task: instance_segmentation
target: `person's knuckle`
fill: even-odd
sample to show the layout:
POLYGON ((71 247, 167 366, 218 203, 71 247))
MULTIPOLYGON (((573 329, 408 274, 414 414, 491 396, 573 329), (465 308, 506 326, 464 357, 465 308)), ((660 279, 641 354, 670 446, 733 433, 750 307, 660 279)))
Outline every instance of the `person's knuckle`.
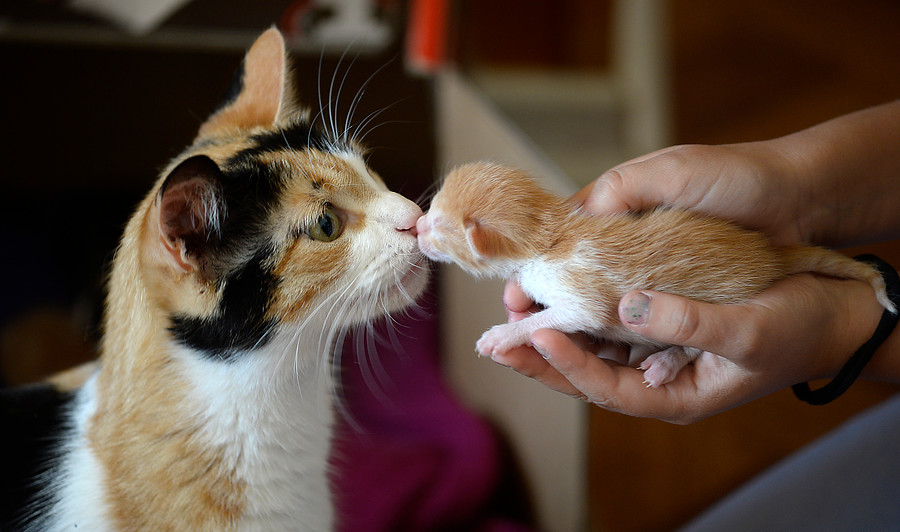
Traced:
POLYGON ((676 345, 683 345, 694 346, 693 342, 696 338, 699 331, 701 322, 699 310, 696 306, 683 301, 679 306, 679 311, 674 314, 678 317, 672 322, 672 328, 670 336, 676 345))

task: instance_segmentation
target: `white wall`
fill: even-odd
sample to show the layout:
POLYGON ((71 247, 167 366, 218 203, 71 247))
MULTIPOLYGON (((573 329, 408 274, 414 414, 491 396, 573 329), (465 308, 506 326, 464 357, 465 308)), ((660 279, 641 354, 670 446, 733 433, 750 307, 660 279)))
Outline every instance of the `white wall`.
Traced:
MULTIPOLYGON (((449 380, 465 402, 497 423, 508 436, 523 465, 526 477, 532 487, 540 526, 545 530, 559 532, 584 530, 586 526, 586 454, 587 408, 584 403, 550 390, 539 383, 477 356, 474 346, 481 333, 492 325, 505 322, 505 309, 501 300, 503 282, 498 280, 480 281, 468 276, 455 266, 447 266, 441 272, 441 304, 445 368, 449 380)), ((454 71, 438 74, 436 81, 439 159, 444 170, 461 163, 477 160, 489 160, 522 168, 544 179, 548 187, 564 195, 573 193, 576 187, 528 140, 485 99, 454 71)))

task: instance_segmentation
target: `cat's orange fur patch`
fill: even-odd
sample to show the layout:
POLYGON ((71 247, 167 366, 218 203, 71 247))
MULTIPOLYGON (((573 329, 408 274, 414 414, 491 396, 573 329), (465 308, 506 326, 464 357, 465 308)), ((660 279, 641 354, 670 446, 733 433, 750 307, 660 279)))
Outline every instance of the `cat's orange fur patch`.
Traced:
MULTIPOLYGON (((297 120, 282 37, 274 29, 262 35, 245 57, 242 92, 202 125, 196 141, 169 165, 127 223, 110 275, 99 370, 85 391, 87 448, 77 458, 100 463, 94 477, 73 480, 76 487, 101 485, 104 499, 84 512, 74 509, 70 514, 110 520, 113 528, 124 530, 229 530, 248 523, 283 530, 285 520, 311 519, 306 529, 328 529, 334 520, 326 471, 333 412, 327 396, 313 401, 284 370, 291 360, 267 356, 266 346, 280 349, 318 302, 333 294, 346 306, 357 297, 370 297, 373 305, 336 324, 344 327, 405 306, 424 289, 427 273, 423 271, 412 225, 422 212, 416 204, 387 190, 380 178, 368 171, 352 141, 333 146, 335 153, 287 143, 289 139, 303 143, 308 122, 297 120), (314 239, 309 228, 326 212, 339 218, 343 233, 331 242, 314 239), (260 404, 231 397, 259 385, 265 391, 260 404), (272 465, 285 466, 290 483, 271 475, 272 465), (248 438, 242 440, 222 424, 233 420, 248 438), (282 378, 290 383, 285 392, 268 386, 282 378), (247 330, 252 337, 248 344, 234 339, 247 330), (272 434, 271 427, 285 428, 285 434, 272 434), (272 181, 234 182, 242 178, 272 181)), ((327 364, 327 336, 320 347, 298 343, 286 352, 327 364)), ((86 373, 74 373, 51 381, 63 391, 86 382, 86 373)), ((325 375, 322 389, 330 392, 330 372, 312 372, 310 379, 325 375)), ((329 146, 331 141, 321 134, 312 145, 329 146)), ((319 316, 333 317, 330 307, 319 316)))
POLYGON ((290 84, 291 77, 288 73, 289 68, 284 56, 284 39, 276 29, 270 29, 261 35, 248 53, 244 61, 243 88, 236 100, 212 116, 200 129, 198 138, 214 137, 228 130, 252 128, 261 124, 267 125, 274 123, 292 102, 287 101, 292 92, 290 84))
MULTIPOLYGON (((172 358, 173 341, 168 333, 169 317, 175 311, 204 316, 215 310, 219 296, 201 272, 184 272, 170 263, 160 241, 157 196, 164 180, 162 176, 128 223, 112 271, 106 313, 102 371, 98 374, 96 411, 90 421, 87 436, 90 447, 103 467, 108 507, 117 528, 125 530, 221 530, 235 526, 246 504, 242 481, 236 477, 236 465, 201 435, 202 421, 188 393, 191 388, 178 371, 178 362, 172 358)), ((252 145, 247 139, 247 132, 272 126, 291 103, 283 39, 276 30, 267 31, 247 53, 242 94, 208 120, 201 128, 198 139, 218 139, 202 146, 202 152, 220 165, 235 153, 252 145)), ((173 161, 164 176, 181 161, 173 161)))

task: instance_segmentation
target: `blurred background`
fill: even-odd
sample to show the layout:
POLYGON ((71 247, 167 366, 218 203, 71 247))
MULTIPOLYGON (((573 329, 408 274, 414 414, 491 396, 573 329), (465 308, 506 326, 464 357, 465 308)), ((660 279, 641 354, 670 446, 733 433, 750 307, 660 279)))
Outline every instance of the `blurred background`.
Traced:
MULTIPOLYGON (((286 33, 294 51, 301 99, 315 108, 334 80, 349 88, 333 101, 344 113, 358 90, 366 88, 357 117, 380 112, 366 143, 374 149, 370 163, 396 191, 418 200, 451 164, 486 157, 531 169, 563 194, 576 190, 616 163, 669 144, 739 142, 777 137, 841 114, 900 97, 900 4, 890 0, 845 1, 707 0, 365 1, 359 0, 230 2, 210 0, 129 3, 49 0, 7 0, 0 8, 0 62, 3 66, 2 98, 0 235, 4 243, 0 268, 0 375, 6 386, 34 380, 94 356, 106 268, 125 220, 166 161, 188 144, 201 121, 216 107, 246 47, 261 30, 275 23, 286 33)), ((472 356, 475 337, 504 316, 498 282, 486 287, 445 268, 440 274, 439 318, 446 377, 466 405, 488 418, 508 437, 535 510, 537 527, 546 530, 671 531, 750 478, 863 409, 898 391, 896 386, 860 381, 842 399, 824 408, 801 404, 787 390, 686 428, 626 417, 587 407, 472 356)), ((889 243, 867 248, 900 265, 900 249, 889 243)))

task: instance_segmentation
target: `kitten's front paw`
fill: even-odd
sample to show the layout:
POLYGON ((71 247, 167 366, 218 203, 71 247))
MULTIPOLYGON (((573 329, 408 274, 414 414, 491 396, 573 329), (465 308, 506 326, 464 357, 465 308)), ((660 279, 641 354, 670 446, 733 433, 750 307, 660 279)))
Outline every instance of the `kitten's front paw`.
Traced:
POLYGON ((668 383, 674 380, 680 370, 691 362, 699 355, 700 351, 693 348, 686 348, 678 346, 672 346, 672 347, 651 355, 644 360, 639 367, 644 373, 644 381, 648 387, 658 387, 668 383))
POLYGON ((483 334, 476 344, 476 349, 481 356, 490 357, 503 354, 513 348, 526 343, 516 335, 516 328, 511 324, 501 324, 493 327, 483 334))

